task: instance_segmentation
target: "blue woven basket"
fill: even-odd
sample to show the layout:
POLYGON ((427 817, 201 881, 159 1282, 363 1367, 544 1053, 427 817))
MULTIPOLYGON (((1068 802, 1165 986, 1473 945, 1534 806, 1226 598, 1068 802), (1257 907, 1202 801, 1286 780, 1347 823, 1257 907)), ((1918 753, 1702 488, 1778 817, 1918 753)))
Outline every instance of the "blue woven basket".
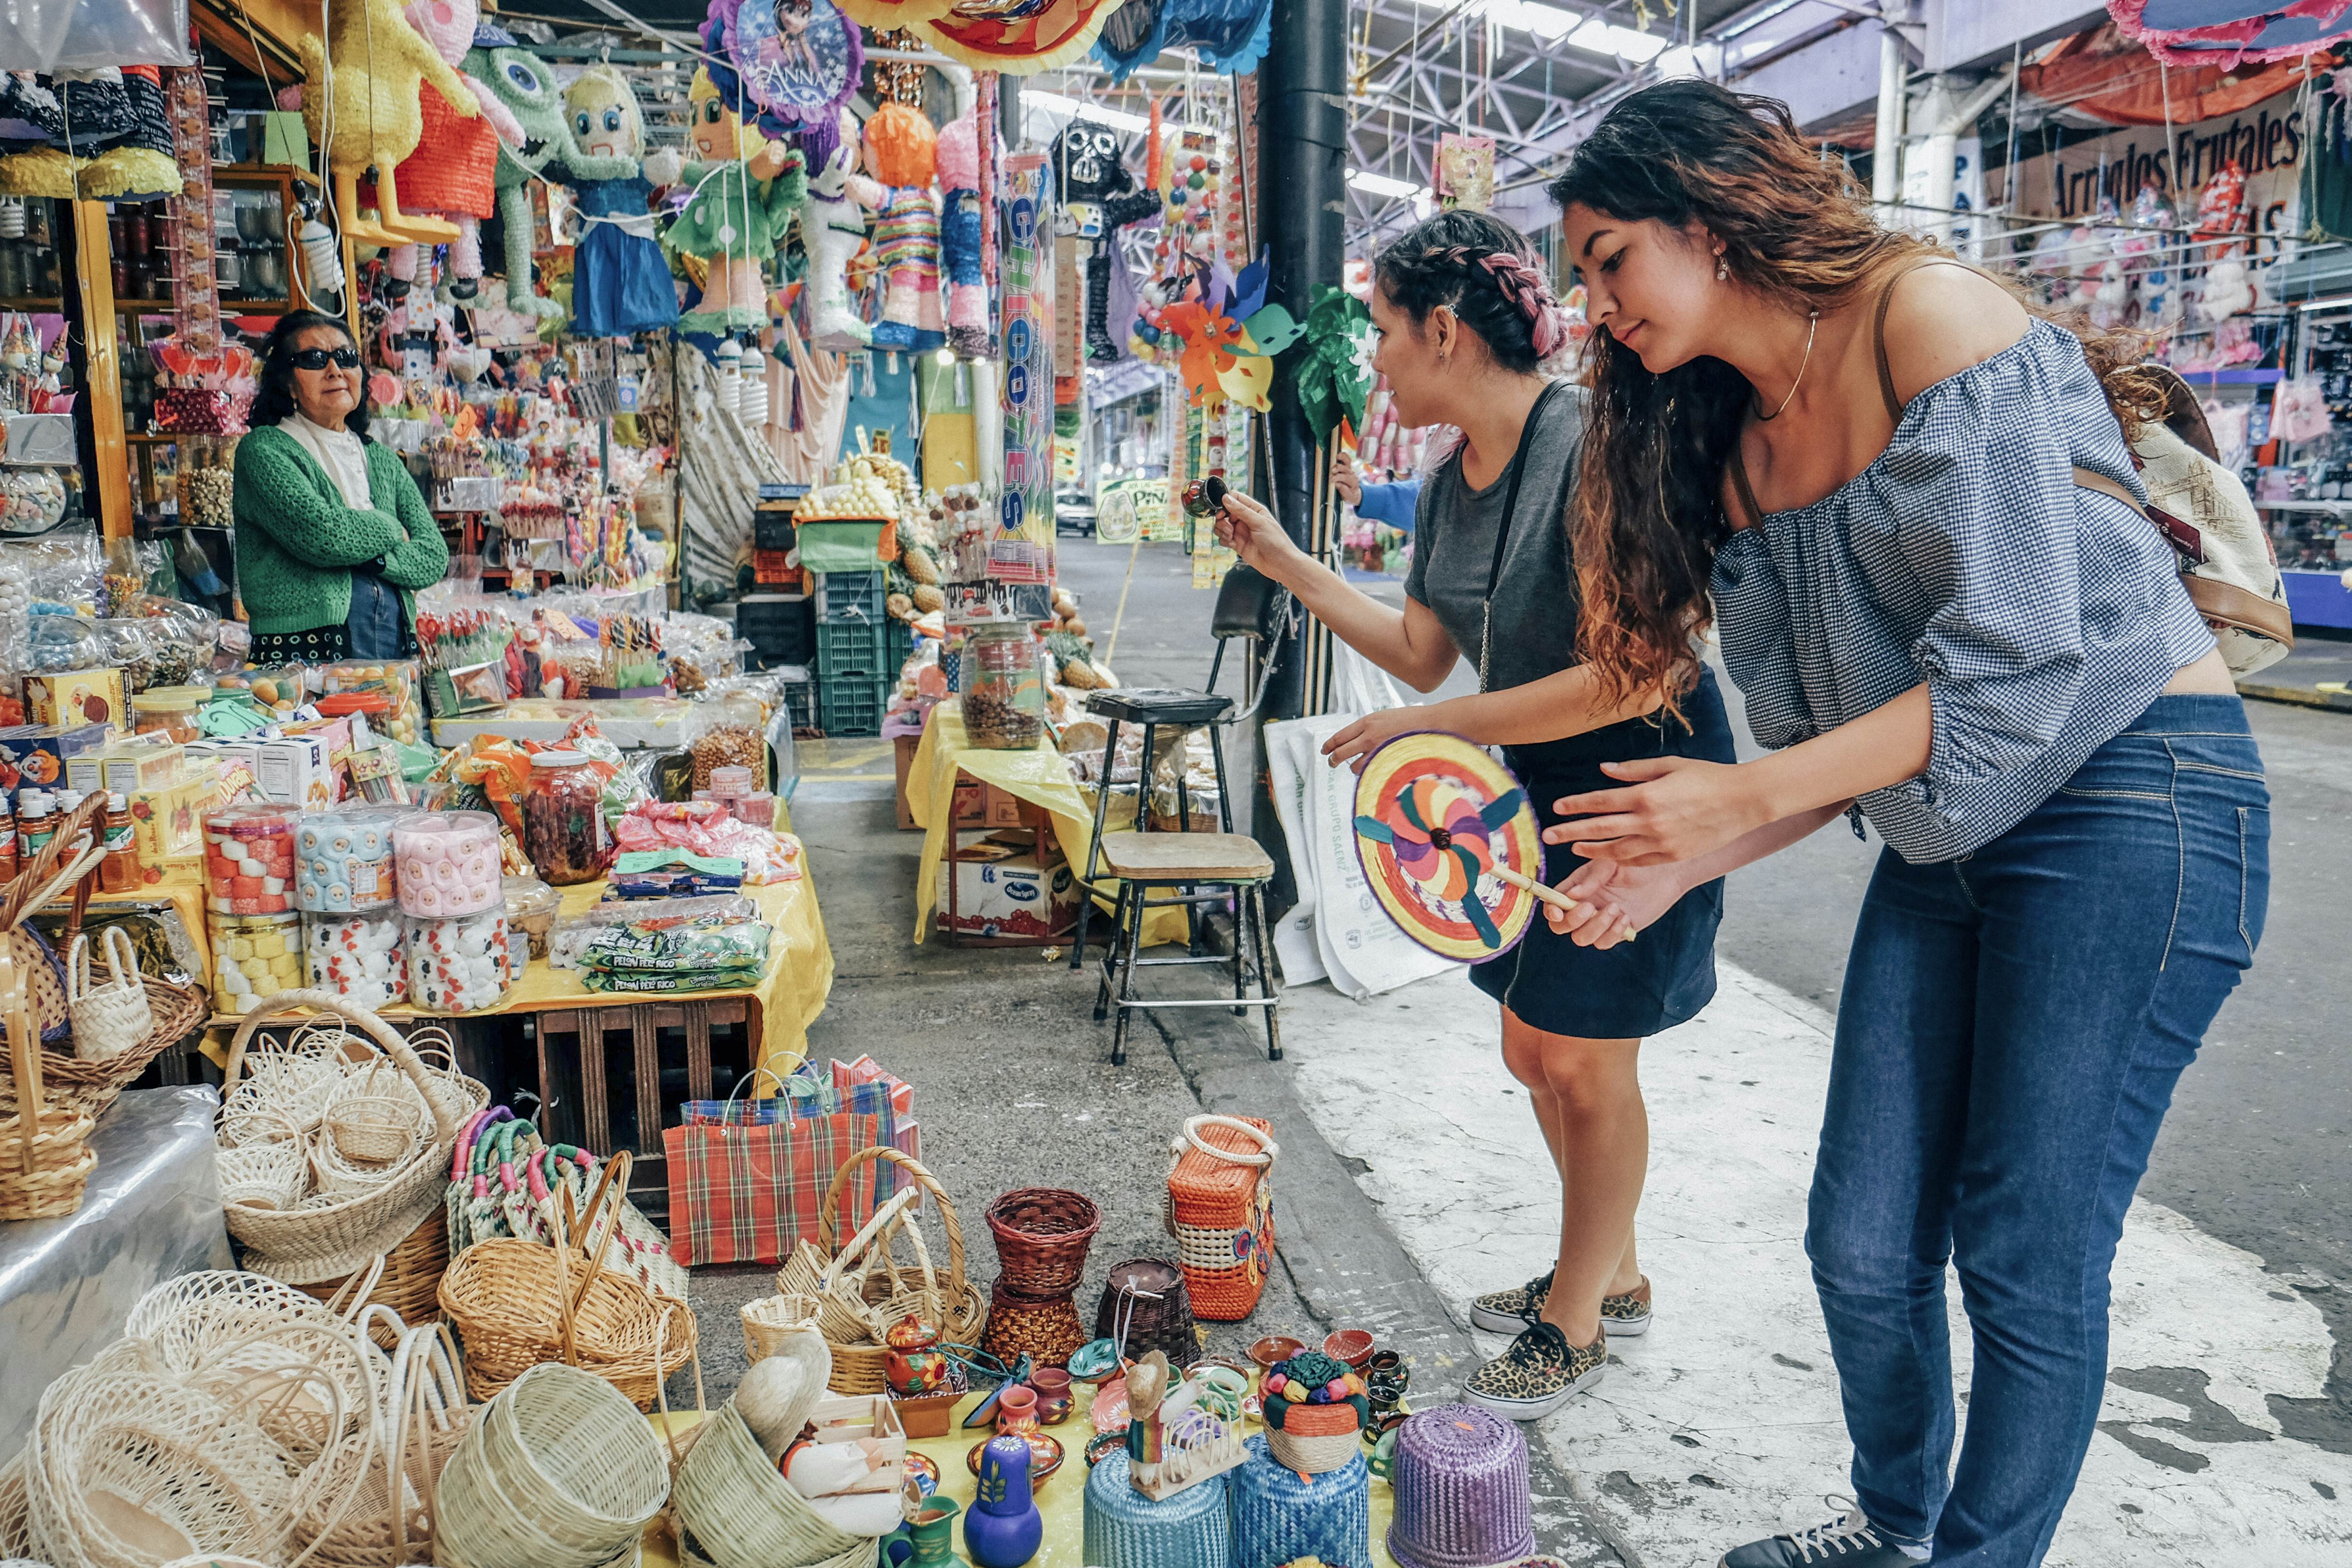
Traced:
POLYGON ((1369 1492, 1370 1474, 1360 1454, 1340 1468, 1305 1480, 1272 1459, 1263 1435, 1247 1439, 1248 1461, 1227 1474, 1232 1506, 1234 1538, 1233 1568, 1276 1568, 1310 1554, 1328 1568, 1370 1568, 1369 1492))
POLYGON ((1232 1568, 1232 1529, 1227 1502, 1227 1476, 1222 1474, 1156 1502, 1135 1489, 1129 1479, 1129 1458, 1123 1449, 1106 1454, 1088 1474, 1084 1499, 1084 1562, 1091 1568, 1232 1568))

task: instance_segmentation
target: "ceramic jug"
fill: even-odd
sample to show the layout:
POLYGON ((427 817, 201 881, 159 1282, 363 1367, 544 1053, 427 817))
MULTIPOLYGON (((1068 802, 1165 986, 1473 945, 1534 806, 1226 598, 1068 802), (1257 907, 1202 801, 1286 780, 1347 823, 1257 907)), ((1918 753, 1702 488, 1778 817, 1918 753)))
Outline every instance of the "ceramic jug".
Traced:
POLYGON ((1019 1568, 1034 1555, 1042 1543, 1043 1521, 1031 1489, 1031 1450, 1020 1436, 999 1436, 989 1441, 981 1458, 976 1501, 964 1517, 964 1548, 977 1568, 1019 1568))

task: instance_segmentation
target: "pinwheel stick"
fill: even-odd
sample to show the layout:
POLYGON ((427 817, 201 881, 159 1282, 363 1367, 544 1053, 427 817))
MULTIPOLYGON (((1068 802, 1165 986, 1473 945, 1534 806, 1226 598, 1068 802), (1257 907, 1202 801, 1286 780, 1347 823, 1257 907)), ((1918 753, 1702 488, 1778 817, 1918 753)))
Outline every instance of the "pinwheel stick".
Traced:
POLYGON ((1580 907, 1577 901, 1558 889, 1501 865, 1496 865, 1489 868, 1495 877, 1507 885, 1520 889, 1564 911, 1572 911, 1580 907))

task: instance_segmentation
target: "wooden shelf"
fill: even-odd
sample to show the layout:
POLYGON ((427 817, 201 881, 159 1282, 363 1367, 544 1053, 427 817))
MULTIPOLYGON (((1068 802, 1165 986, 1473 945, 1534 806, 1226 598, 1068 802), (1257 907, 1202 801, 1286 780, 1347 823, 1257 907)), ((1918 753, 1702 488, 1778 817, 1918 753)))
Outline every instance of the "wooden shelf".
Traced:
POLYGON ((63 313, 64 300, 59 297, 17 297, 14 298, 0 298, 0 309, 31 312, 63 313))

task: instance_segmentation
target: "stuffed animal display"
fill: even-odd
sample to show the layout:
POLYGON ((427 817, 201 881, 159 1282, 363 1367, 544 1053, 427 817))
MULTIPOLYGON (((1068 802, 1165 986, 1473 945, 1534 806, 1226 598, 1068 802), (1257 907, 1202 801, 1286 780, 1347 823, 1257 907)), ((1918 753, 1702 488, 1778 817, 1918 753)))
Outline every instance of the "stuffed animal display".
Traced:
POLYGON ((499 145, 493 179, 497 210, 504 231, 507 306, 515 312, 542 320, 562 315, 562 306, 535 291, 531 277, 535 217, 528 186, 552 162, 567 163, 575 156, 562 104, 547 65, 496 25, 483 24, 476 29, 473 49, 465 57, 466 76, 483 84, 516 121, 523 137, 519 146, 499 145))
POLYGON ((66 199, 111 199, 176 193, 179 182, 160 72, 153 65, 60 71, 51 79, 20 71, 0 79, 0 139, 34 143, 0 159, 0 194, 66 199))
POLYGON ((399 202, 399 168, 417 150, 425 131, 421 92, 429 84, 455 119, 476 120, 481 111, 465 79, 412 25, 396 0, 328 0, 326 41, 307 33, 300 43, 308 80, 302 110, 312 141, 325 146, 347 235, 362 243, 393 247, 411 243, 446 243, 457 239, 457 227, 446 221, 404 212, 399 202), (357 195, 358 175, 371 166, 378 171, 377 221, 363 220, 357 195))
POLYGON ((717 332, 766 325, 769 311, 761 263, 782 247, 793 219, 812 195, 799 150, 771 141, 754 125, 745 124, 739 106, 726 101, 707 70, 698 72, 689 89, 689 142, 696 155, 678 174, 687 190, 684 205, 662 237, 665 246, 680 255, 702 259, 709 268, 698 308, 679 321, 684 331, 717 332))
POLYGON ((573 333, 587 337, 620 336, 667 327, 678 319, 676 288, 657 242, 656 219, 648 207, 654 186, 642 169, 647 148, 644 121, 634 91, 621 73, 607 64, 588 67, 562 96, 573 149, 561 173, 576 192, 583 230, 575 247, 572 297, 573 333))

